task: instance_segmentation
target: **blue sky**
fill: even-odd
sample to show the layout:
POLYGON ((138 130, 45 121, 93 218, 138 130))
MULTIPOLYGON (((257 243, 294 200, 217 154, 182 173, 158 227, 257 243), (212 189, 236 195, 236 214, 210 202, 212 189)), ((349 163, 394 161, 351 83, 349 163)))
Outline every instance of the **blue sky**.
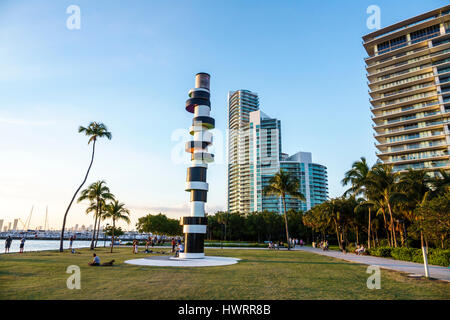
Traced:
MULTIPOLYGON (((187 92, 194 84, 194 74, 204 70, 212 75, 212 116, 216 118, 218 135, 226 132, 226 99, 228 90, 247 89, 259 93, 261 110, 282 122, 283 151, 291 154, 301 150, 313 152, 313 160, 328 167, 330 196, 339 196, 344 190, 339 181, 353 161, 364 155, 372 163, 375 157, 364 65, 365 54, 360 37, 371 31, 366 28, 367 6, 374 4, 380 6, 382 27, 445 5, 446 1, 429 0, 425 1, 264 1, 260 0, 194 1, 108 1, 0 0, 0 205, 0 219, 26 218, 33 204, 35 208, 32 225, 43 225, 47 204, 51 227, 59 227, 66 205, 82 179, 90 159, 90 148, 85 137, 77 133, 77 127, 95 120, 104 122, 113 133, 112 141, 99 141, 96 159, 88 183, 100 179, 106 180, 113 193, 132 210, 132 227, 138 217, 148 213, 163 212, 177 218, 188 211, 188 194, 183 190, 187 164, 173 162, 171 155, 179 142, 171 139, 173 134, 190 125, 192 115, 183 110, 187 92), (78 5, 81 10, 81 30, 69 30, 66 26, 68 5, 78 5)), ((212 212, 226 207, 226 167, 223 161, 210 166, 208 210, 212 212)), ((68 225, 92 223, 83 204, 75 204, 69 215, 68 225)))

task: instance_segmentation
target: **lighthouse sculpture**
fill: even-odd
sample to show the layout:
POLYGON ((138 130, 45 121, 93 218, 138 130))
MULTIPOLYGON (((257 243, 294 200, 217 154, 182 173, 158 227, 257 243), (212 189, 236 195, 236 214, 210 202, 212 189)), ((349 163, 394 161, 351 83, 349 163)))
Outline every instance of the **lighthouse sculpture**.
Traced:
POLYGON ((185 190, 190 193, 190 215, 182 218, 183 231, 185 240, 184 252, 179 254, 180 258, 189 259, 199 259, 204 258, 204 240, 206 232, 207 222, 205 215, 205 204, 207 200, 208 185, 207 180, 207 172, 208 164, 214 161, 214 155, 208 152, 208 148, 212 143, 213 138, 210 130, 215 127, 215 121, 210 115, 211 108, 210 97, 210 75, 206 73, 197 73, 195 80, 195 87, 189 91, 189 98, 186 102, 186 110, 193 114, 193 121, 189 131, 194 140, 186 142, 186 152, 191 153, 191 165, 187 170, 186 186, 185 190))

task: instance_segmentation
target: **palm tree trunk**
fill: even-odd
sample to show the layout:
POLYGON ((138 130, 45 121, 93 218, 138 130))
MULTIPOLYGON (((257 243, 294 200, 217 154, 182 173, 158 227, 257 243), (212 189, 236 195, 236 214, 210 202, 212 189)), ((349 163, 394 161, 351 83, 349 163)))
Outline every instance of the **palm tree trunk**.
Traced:
POLYGON ((285 225, 286 230, 286 234, 288 246, 288 250, 290 250, 289 232, 288 229, 288 221, 286 207, 285 199, 285 195, 283 193, 282 197, 284 209, 285 225))
POLYGON ((94 248, 94 244, 96 229, 98 217, 98 216, 96 213, 94 224, 92 235, 92 237, 90 247, 91 250, 95 249, 94 248))
POLYGON ((99 216, 99 219, 97 227, 96 239, 94 247, 96 248, 97 246, 99 236, 100 226, 100 222, 101 220, 99 216))
POLYGON ((389 213, 390 213, 390 220, 392 232, 392 236, 394 247, 397 247, 397 244, 395 232, 395 227, 392 212, 391 207, 389 201, 387 201, 389 213))
POLYGON ((356 226, 356 240, 358 246, 359 244, 359 239, 358 230, 358 226, 356 226))
POLYGON ((369 210, 368 219, 369 223, 368 224, 368 249, 372 248, 371 247, 370 240, 371 242, 371 209, 369 205, 369 210))
POLYGON ((64 215, 63 222, 60 239, 60 252, 64 252, 63 251, 64 231, 66 223, 67 216, 73 202, 77 195, 79 191, 85 183, 89 174, 91 168, 93 163, 95 152, 95 146, 96 140, 94 140, 93 145, 91 161, 84 179, 83 181, 74 194, 68 206, 64 215))
POLYGON ((113 252, 114 242, 114 238, 115 224, 115 220, 113 217, 113 226, 112 233, 111 252, 110 250, 111 254, 113 252))
POLYGON ((389 245, 390 247, 391 245, 391 243, 389 234, 390 232, 388 227, 387 224, 385 213, 384 209, 382 209, 383 216, 385 229, 386 230, 386 234, 389 245))

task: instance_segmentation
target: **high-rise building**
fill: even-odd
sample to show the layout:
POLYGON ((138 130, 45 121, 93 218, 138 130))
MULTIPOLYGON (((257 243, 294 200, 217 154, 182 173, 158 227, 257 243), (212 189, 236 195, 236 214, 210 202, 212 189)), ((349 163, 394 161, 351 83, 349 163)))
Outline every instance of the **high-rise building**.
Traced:
POLYGON ((0 231, 1 231, 3 226, 4 220, 2 219, 0 219, 0 231))
POLYGON ((369 89, 372 117, 378 157, 382 162, 394 165, 395 172, 410 169, 424 169, 432 171, 440 168, 450 169, 449 151, 450 147, 450 6, 448 5, 378 30, 363 37, 364 46, 369 56, 365 59, 369 89))
POLYGON ((306 211, 319 204, 327 200, 328 194, 328 186, 327 169, 325 166, 318 164, 312 162, 312 154, 308 152, 299 152, 289 157, 286 153, 282 155, 282 160, 280 164, 281 169, 289 172, 295 176, 300 182, 300 192, 306 197, 306 202, 287 196, 286 201, 287 209, 292 208, 290 209, 306 211))
POLYGON ((251 174, 250 169, 249 146, 250 141, 249 130, 250 113, 259 109, 259 100, 257 94, 247 90, 229 91, 228 98, 228 127, 229 131, 228 152, 228 170, 227 203, 228 211, 233 212, 250 212, 250 178, 251 174))
POLYGON ((281 140, 281 124, 279 120, 270 117, 259 110, 250 113, 249 134, 249 149, 250 171, 249 183, 250 187, 250 208, 245 212, 261 211, 265 210, 270 211, 279 211, 280 202, 277 196, 263 196, 263 188, 268 185, 270 179, 280 170, 281 140))
POLYGON ((228 99, 229 115, 229 153, 228 176, 228 211, 233 212, 239 212, 244 213, 256 211, 265 211, 282 212, 282 202, 279 197, 264 195, 263 190, 269 183, 270 179, 281 169, 288 171, 293 174, 300 182, 300 191, 306 196, 306 202, 288 197, 286 204, 287 209, 302 210, 308 210, 315 205, 325 201, 328 194, 326 166, 312 163, 310 153, 299 152, 291 157, 282 153, 281 128, 280 120, 270 117, 259 109, 259 100, 256 94, 246 90, 230 92, 228 99))
POLYGON ((19 219, 14 219, 13 226, 13 230, 17 230, 18 220, 19 219))

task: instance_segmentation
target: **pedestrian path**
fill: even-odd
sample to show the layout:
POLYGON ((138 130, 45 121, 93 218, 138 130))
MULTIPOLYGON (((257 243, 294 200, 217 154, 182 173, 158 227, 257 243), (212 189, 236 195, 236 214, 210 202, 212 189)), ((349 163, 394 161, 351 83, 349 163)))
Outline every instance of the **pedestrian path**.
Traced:
MULTIPOLYGON (((324 251, 321 249, 309 247, 301 247, 297 246, 294 250, 299 250, 309 252, 357 263, 369 265, 375 265, 387 269, 403 272, 414 275, 426 276, 425 275, 424 265, 417 263, 404 261, 365 255, 358 255, 350 253, 345 254, 339 251, 324 251)), ((445 267, 429 265, 429 269, 430 277, 433 278, 450 282, 450 269, 445 267)))

